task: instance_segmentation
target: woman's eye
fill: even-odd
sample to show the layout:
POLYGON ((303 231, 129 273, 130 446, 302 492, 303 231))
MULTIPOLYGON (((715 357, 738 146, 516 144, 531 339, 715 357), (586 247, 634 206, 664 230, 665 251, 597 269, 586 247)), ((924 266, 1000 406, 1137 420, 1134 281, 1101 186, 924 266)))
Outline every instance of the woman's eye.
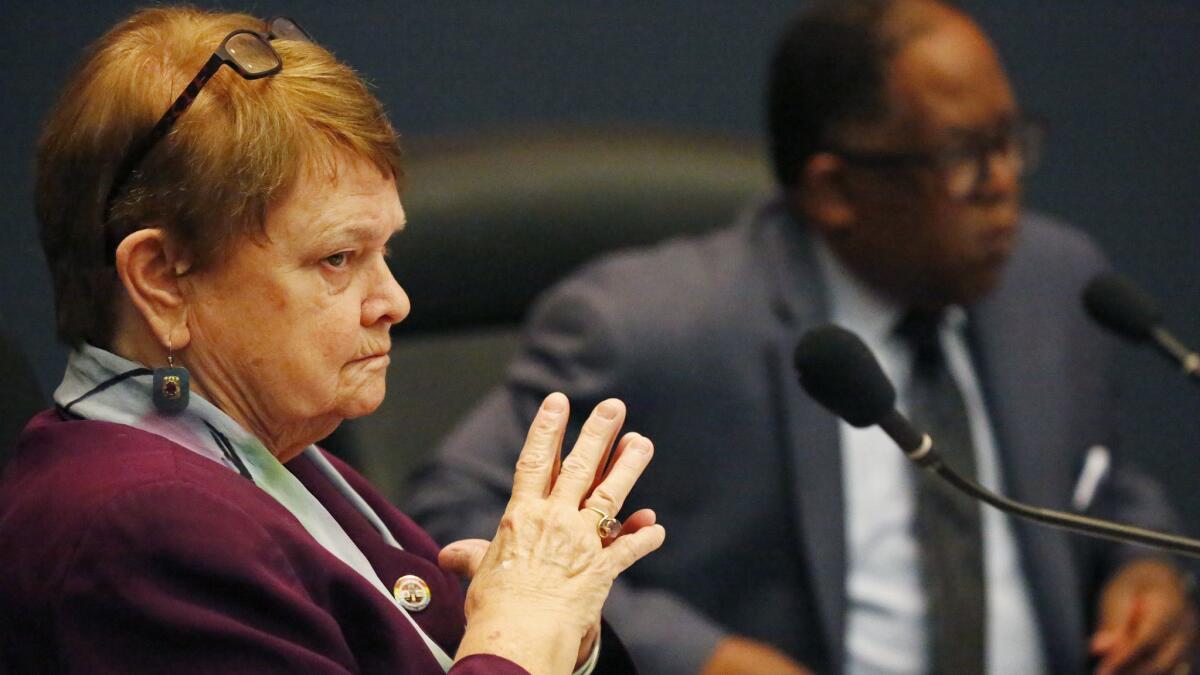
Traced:
POLYGON ((336 268, 344 267, 348 261, 348 253, 344 252, 340 252, 329 256, 324 259, 324 262, 331 267, 336 268))

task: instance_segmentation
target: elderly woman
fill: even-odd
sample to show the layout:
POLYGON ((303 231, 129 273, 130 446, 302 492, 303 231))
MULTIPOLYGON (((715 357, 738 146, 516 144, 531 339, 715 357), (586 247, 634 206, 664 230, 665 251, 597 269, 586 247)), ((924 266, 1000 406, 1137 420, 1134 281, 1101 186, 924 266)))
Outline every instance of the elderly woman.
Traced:
POLYGON ((51 114, 39 147, 37 197, 42 239, 55 283, 59 332, 74 348, 55 403, 26 427, 0 487, 0 669, 9 672, 211 672, 566 673, 593 669, 599 650, 599 613, 615 575, 662 544, 665 534, 650 511, 637 512, 622 526, 613 518, 653 452, 649 439, 628 433, 612 448, 625 413, 614 399, 595 408, 570 456, 558 462, 569 404, 561 394, 548 397, 536 415, 515 474, 511 501, 492 542, 458 542, 442 549, 351 470, 313 445, 345 419, 367 414, 382 402, 392 326, 406 317, 410 303, 385 262, 390 241, 406 225, 397 185, 401 172, 395 133, 361 79, 289 21, 163 7, 142 11, 112 29, 91 48, 51 114), (453 572, 473 576, 465 600, 453 572))

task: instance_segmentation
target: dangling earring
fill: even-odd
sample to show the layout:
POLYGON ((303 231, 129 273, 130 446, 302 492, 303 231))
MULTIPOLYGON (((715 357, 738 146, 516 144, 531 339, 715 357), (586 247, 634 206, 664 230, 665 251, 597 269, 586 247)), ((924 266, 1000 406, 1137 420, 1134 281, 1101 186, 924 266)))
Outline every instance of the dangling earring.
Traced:
POLYGON ((165 414, 176 414, 183 411, 187 407, 189 400, 190 375, 187 369, 181 365, 176 367, 173 356, 173 347, 169 338, 168 366, 155 368, 153 372, 152 399, 156 409, 165 414))

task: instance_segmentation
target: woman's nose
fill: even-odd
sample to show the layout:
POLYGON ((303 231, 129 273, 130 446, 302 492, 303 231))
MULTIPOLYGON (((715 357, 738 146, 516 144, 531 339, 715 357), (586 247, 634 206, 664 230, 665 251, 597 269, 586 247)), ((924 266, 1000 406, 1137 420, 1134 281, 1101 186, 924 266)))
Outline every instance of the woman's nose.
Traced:
POLYGON ((380 258, 379 269, 372 291, 363 302, 362 326, 371 326, 381 321, 390 325, 400 322, 407 317, 411 309, 410 298, 397 281, 388 266, 385 259, 380 258))

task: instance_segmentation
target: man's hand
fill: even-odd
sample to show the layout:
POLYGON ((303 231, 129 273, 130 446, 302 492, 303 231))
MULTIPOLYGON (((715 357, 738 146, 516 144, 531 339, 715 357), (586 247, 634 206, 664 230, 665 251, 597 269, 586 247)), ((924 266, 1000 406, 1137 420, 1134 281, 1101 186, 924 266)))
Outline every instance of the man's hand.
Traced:
POLYGON ((769 645, 742 637, 733 636, 720 641, 700 675, 812 675, 811 671, 796 663, 786 655, 769 645))
POLYGON ((1197 611, 1188 596, 1186 584, 1178 569, 1165 561, 1154 559, 1141 559, 1125 565, 1109 582, 1103 592, 1099 609, 1099 625, 1091 640, 1090 652, 1099 658, 1096 673, 1102 675, 1117 673, 1171 673, 1172 669, 1193 656, 1197 638, 1197 611))

